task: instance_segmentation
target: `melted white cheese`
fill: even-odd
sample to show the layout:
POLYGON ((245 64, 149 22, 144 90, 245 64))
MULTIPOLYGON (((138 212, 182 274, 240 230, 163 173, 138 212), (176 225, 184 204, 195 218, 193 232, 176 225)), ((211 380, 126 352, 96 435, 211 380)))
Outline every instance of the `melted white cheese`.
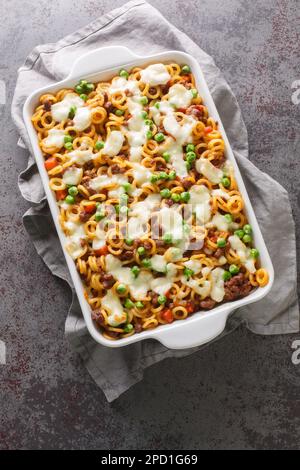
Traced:
POLYGON ((127 314, 124 310, 119 298, 114 292, 113 290, 108 290, 105 296, 101 300, 102 305, 109 314, 108 318, 108 322, 110 326, 116 327, 121 324, 125 322, 127 318, 127 314))
POLYGON ((199 295, 203 298, 207 297, 209 295, 211 288, 211 282, 208 280, 196 280, 191 278, 187 280, 186 276, 182 276, 180 280, 181 280, 182 284, 186 285, 192 289, 199 295))
POLYGON ((149 169, 142 165, 138 163, 134 163, 133 166, 133 176, 138 186, 141 186, 146 183, 149 183, 152 175, 152 173, 149 169))
POLYGON ((255 265, 255 261, 250 255, 250 248, 249 248, 242 242, 238 236, 234 235, 233 235, 228 238, 230 244, 232 248, 236 253, 240 259, 241 262, 246 268, 250 273, 254 273, 256 270, 255 265))
POLYGON ((89 161, 93 159, 94 155, 95 156, 91 150, 79 150, 79 149, 68 153, 68 156, 71 158, 72 162, 73 162, 79 165, 83 165, 89 161))
POLYGON ((92 121, 92 117, 91 110, 87 107, 82 107, 78 109, 77 108, 75 115, 73 119, 74 126, 76 130, 82 131, 89 127, 90 126, 92 121))
POLYGON ((157 254, 151 257, 151 265, 152 269, 158 272, 165 272, 167 267, 167 263, 163 255, 159 255, 157 254))
POLYGON ((45 147, 52 148, 50 147, 59 149, 63 147, 64 143, 65 130, 55 129, 50 129, 48 133, 48 136, 44 139, 43 140, 43 144, 45 147))
POLYGON ((167 272, 166 276, 162 277, 159 277, 152 280, 150 285, 152 290, 156 293, 160 295, 165 295, 171 288, 175 279, 177 273, 177 269, 176 265, 172 263, 168 263, 167 266, 167 272))
POLYGON ((79 184, 81 180, 83 175, 83 171, 82 168, 72 167, 68 168, 67 168, 64 173, 62 178, 63 182, 67 185, 75 185, 75 186, 79 184))
POLYGON ((194 274, 197 274, 201 272, 202 265, 201 261, 200 261, 196 259, 192 259, 183 263, 184 266, 192 270, 194 274))
POLYGON ((223 171, 213 165, 209 160, 204 158, 200 158, 200 159, 196 161, 196 167, 197 171, 205 176, 208 180, 214 184, 219 184, 223 176, 223 171))
POLYGON ((89 183, 90 188, 96 191, 100 191, 102 189, 112 185, 113 184, 117 187, 109 191, 109 197, 116 197, 121 194, 125 192, 123 188, 119 188, 119 187, 129 181, 128 180, 128 179, 125 175, 121 174, 115 174, 110 177, 106 175, 103 174, 96 177, 90 180, 89 183), (121 191, 117 190, 121 189, 121 191))
POLYGON ((217 196, 222 198, 226 200, 229 200, 230 196, 228 193, 220 189, 213 189, 211 193, 213 197, 214 196, 217 196))
POLYGON ((132 205, 130 209, 130 216, 128 222, 127 229, 128 233, 127 236, 134 239, 142 236, 145 232, 143 226, 149 219, 154 208, 160 204, 161 198, 159 194, 151 194, 146 197, 144 201, 140 201, 132 205))
POLYGON ((150 86, 154 86, 158 85, 165 84, 171 79, 171 77, 165 65, 160 63, 156 63, 158 64, 153 64, 149 66, 141 71, 141 81, 150 85, 150 86))
POLYGON ((238 228, 238 224, 233 222, 228 222, 225 217, 225 216, 217 212, 213 217, 211 221, 207 225, 207 227, 211 227, 215 226, 219 231, 225 231, 234 230, 238 228))
POLYGON ((123 267, 121 261, 117 258, 110 254, 105 257, 106 271, 112 275, 118 281, 127 285, 131 295, 134 299, 138 300, 142 300, 145 298, 150 287, 150 283, 153 278, 150 272, 143 270, 141 270, 138 276, 134 277, 129 267, 123 267))
POLYGON ((71 221, 67 221, 64 225, 67 230, 69 234, 67 238, 66 248, 71 257, 75 260, 77 258, 82 255, 83 251, 83 247, 81 245, 81 240, 87 238, 84 228, 83 224, 76 223, 71 221))
POLYGON ((103 149, 103 154, 108 156, 111 157, 118 155, 123 145, 124 141, 124 136, 122 132, 114 130, 115 131, 111 131, 111 132, 108 136, 103 149))
POLYGON ((62 101, 56 103, 51 106, 51 113, 54 120, 58 122, 61 122, 67 119, 71 108, 72 107, 80 108, 80 107, 84 106, 85 103, 77 94, 73 93, 70 93, 66 94, 62 101))
POLYGON ((217 267, 211 271, 211 276, 212 286, 210 295, 212 299, 216 301, 217 302, 221 302, 223 299, 225 294, 224 285, 224 281, 223 277, 224 271, 222 268, 217 267))
POLYGON ((189 203, 194 207, 192 209, 196 216, 197 222, 199 224, 205 224, 210 220, 211 214, 210 197, 210 193, 208 189, 205 185, 195 185, 190 188, 190 199, 189 203))
POLYGON ((159 222, 162 228, 164 234, 170 234, 173 241, 182 240, 183 236, 183 231, 182 226, 183 220, 181 214, 175 209, 167 207, 164 207, 159 211, 158 216, 159 222))
POLYGON ((170 104, 176 106, 176 108, 185 108, 189 106, 190 105, 193 98, 192 92, 186 88, 181 84, 176 84, 171 87, 170 88, 168 93, 169 97, 168 102, 169 100, 170 104))
POLYGON ((127 80, 123 77, 117 77, 113 79, 112 83, 109 88, 109 93, 123 92, 127 90, 128 90, 135 95, 140 93, 138 82, 135 80, 129 79, 131 80, 127 80))

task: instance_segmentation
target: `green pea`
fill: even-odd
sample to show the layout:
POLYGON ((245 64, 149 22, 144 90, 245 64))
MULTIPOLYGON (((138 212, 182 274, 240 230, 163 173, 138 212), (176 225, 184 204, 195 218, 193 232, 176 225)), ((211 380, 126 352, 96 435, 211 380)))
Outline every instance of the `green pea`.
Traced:
POLYGON ((134 240, 130 238, 126 238, 125 241, 125 243, 129 246, 131 246, 133 244, 134 240))
POLYGON ((167 300, 166 296, 162 295, 160 295, 157 300, 160 305, 161 305, 165 304, 167 300))
POLYGON ((162 156, 167 163, 170 162, 170 158, 171 158, 170 154, 168 152, 164 152, 162 155, 162 156))
POLYGON ((78 93, 80 96, 83 92, 83 88, 82 90, 81 84, 80 86, 79 84, 75 86, 75 90, 77 94, 78 93))
POLYGON ((189 65, 184 65, 181 69, 182 74, 187 74, 191 73, 191 69, 189 65))
POLYGON ((220 248, 225 247, 226 245, 226 239, 222 238, 218 238, 217 242, 217 246, 220 248))
POLYGON ((87 83, 85 87, 85 90, 89 93, 93 91, 95 87, 93 83, 87 83))
POLYGON ((168 174, 165 172, 159 172, 159 179, 164 179, 162 180, 168 179, 168 174))
POLYGON ((65 199, 65 202, 69 204, 74 204, 75 202, 75 198, 71 195, 67 195, 65 199))
POLYGON ((73 119, 75 115, 77 109, 76 106, 71 106, 70 110, 68 115, 69 119, 73 119))
POLYGON ((186 152, 194 152, 195 150, 195 145, 193 144, 188 144, 186 147, 186 152))
POLYGON ((126 286, 123 284, 119 284, 116 289, 117 293, 122 295, 123 294, 127 291, 126 286))
POLYGON ((160 196, 161 194, 162 198, 170 198, 171 194, 171 191, 169 189, 165 188, 160 191, 160 196))
POLYGON ((141 309, 145 306, 144 305, 141 301, 137 301, 135 304, 136 307, 140 309, 141 309))
POLYGON ((82 93, 81 95, 80 93, 80 97, 83 101, 87 101, 88 97, 86 94, 82 93))
POLYGON ((157 175, 155 175, 155 174, 151 176, 150 181, 152 183, 156 183, 158 180, 159 179, 157 175))
POLYGON ((197 89, 193 88, 195 89, 191 89, 191 91, 193 98, 196 98, 198 96, 198 92, 197 89))
POLYGON ((116 115, 120 117, 124 115, 124 110, 118 109, 115 110, 115 115, 116 115))
POLYGON ((76 196, 78 194, 78 190, 76 186, 71 186, 68 190, 68 194, 72 196, 76 196))
POLYGON ((101 141, 97 141, 95 145, 96 150, 100 150, 103 149, 105 144, 103 144, 105 143, 101 141))
POLYGON ((71 150, 73 149, 73 145, 72 142, 66 142, 64 145, 64 146, 67 150, 71 150))
POLYGON ((157 133, 154 137, 155 141, 159 143, 164 141, 165 139, 165 137, 163 133, 157 133))
POLYGON ((73 140, 73 137, 69 135, 65 135, 67 136, 64 136, 64 143, 69 143, 71 142, 72 144, 73 140))
POLYGON ((85 88, 87 86, 88 82, 86 81, 87 80, 81 79, 79 83, 79 85, 83 88, 85 88))
POLYGON ((178 202, 182 199, 181 198, 180 194, 176 193, 174 193, 171 195, 171 199, 175 202, 177 203, 178 202))
POLYGON ((233 219, 231 215, 232 214, 225 214, 224 217, 227 223, 232 223, 233 219))
POLYGON ((153 136, 151 131, 149 129, 146 134, 147 139, 150 140, 152 137, 153 136))
POLYGON ((226 188, 230 186, 231 183, 229 178, 225 176, 224 176, 221 181, 221 183, 225 188, 226 186, 226 188))
POLYGON ((160 106, 160 102, 156 102, 154 106, 155 106, 158 110, 160 106))
POLYGON ((194 162, 196 158, 196 153, 192 151, 191 151, 187 153, 186 156, 186 160, 190 163, 194 162))
POLYGON ((124 189, 126 192, 127 193, 129 193, 132 189, 132 185, 129 183, 127 182, 122 185, 124 189))
POLYGON ((239 271, 239 267, 233 264, 232 263, 229 267, 229 270, 230 274, 234 275, 238 273, 239 271))
POLYGON ((150 129, 154 128, 153 127, 153 121, 149 119, 146 119, 145 121, 145 125, 149 126, 150 129))
POLYGON ((168 174, 168 179, 171 180, 177 179, 176 178, 176 172, 177 171, 173 170, 168 174))
POLYGON ((190 278, 194 273, 194 271, 186 267, 185 266, 183 273, 185 277, 186 275, 187 280, 191 279, 190 278))
POLYGON ((152 267, 151 266, 151 260, 149 259, 145 259, 141 261, 143 262, 141 263, 143 267, 148 268, 152 267))
POLYGON ((190 193, 188 192, 182 192, 180 196, 182 201, 184 202, 188 202, 190 199, 190 193))
POLYGON ((259 252, 256 248, 252 248, 250 251, 250 255, 251 257, 256 259, 257 258, 259 257, 259 252))
POLYGON ((129 333, 134 329, 133 325, 129 323, 130 324, 125 325, 125 328, 124 326, 123 330, 125 333, 129 333))
POLYGON ((146 251, 144 247, 140 246, 141 247, 138 247, 137 251, 140 256, 144 255, 146 251))
POLYGON ((164 234, 162 238, 165 243, 170 244, 172 243, 172 235, 168 233, 164 234))
POLYGON ((125 78, 127 80, 129 76, 129 74, 125 69, 121 69, 119 72, 119 76, 125 78))
POLYGON ((192 163, 190 162, 186 162, 186 167, 188 171, 192 168, 192 163))
POLYGON ((247 234, 246 233, 243 237, 243 239, 242 239, 244 243, 249 243, 253 240, 252 239, 251 235, 247 234))
POLYGON ((140 99, 140 103, 144 106, 146 106, 148 103, 148 98, 145 96, 144 96, 140 99))
POLYGON ((125 308, 130 309, 134 307, 134 303, 128 298, 126 299, 124 304, 125 308))
POLYGON ((237 230, 233 233, 241 239, 242 239, 245 234, 243 230, 241 229, 237 230))
POLYGON ((131 269, 131 272, 135 278, 137 278, 140 272, 140 268, 139 267, 135 265, 135 267, 134 265, 131 269))
POLYGON ((247 224, 245 225, 244 225, 243 229, 246 235, 247 234, 252 234, 252 229, 251 225, 247 224))
POLYGON ((141 113, 141 117, 144 119, 146 119, 148 117, 148 113, 146 111, 142 111, 141 113))
POLYGON ((232 276, 230 272, 228 271, 224 271, 223 276, 223 280, 226 281, 230 280, 232 276))
POLYGON ((105 213, 102 211, 97 211, 95 214, 95 221, 98 222, 102 220, 105 216, 105 213))

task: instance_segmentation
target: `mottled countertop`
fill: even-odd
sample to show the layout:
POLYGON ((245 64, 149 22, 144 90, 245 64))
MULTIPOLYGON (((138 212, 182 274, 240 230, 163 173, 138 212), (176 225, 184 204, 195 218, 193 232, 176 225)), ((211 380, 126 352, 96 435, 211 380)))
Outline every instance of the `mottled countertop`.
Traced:
MULTIPOLYGON (((1 174, 0 197, 0 238, 1 242, 0 299, 1 318, 0 339, 5 341, 7 349, 6 365, 0 365, 0 448, 42 448, 106 449, 119 448, 175 449, 212 448, 300 448, 300 366, 292 363, 292 344, 300 335, 261 337, 242 329, 186 359, 167 360, 147 370, 144 379, 110 406, 64 338, 64 322, 70 299, 69 290, 63 282, 52 276, 36 253, 22 225, 21 217, 28 207, 17 189, 17 175, 26 166, 26 152, 16 146, 17 134, 10 117, 10 106, 18 68, 35 45, 53 42, 124 2, 120 0, 38 0, 12 0, 0 3, 0 17, 5 18, 0 31, 2 57, 0 68, 1 87, 6 84, 6 105, 0 99, 0 162, 1 174)), ((155 0, 150 2, 213 57, 237 96, 249 132, 250 158, 260 168, 280 182, 289 192, 299 233, 299 185, 300 163, 299 122, 300 104, 292 104, 292 83, 300 79, 299 56, 299 3, 295 0, 226 0, 187 0, 183 9, 181 0, 155 0)))

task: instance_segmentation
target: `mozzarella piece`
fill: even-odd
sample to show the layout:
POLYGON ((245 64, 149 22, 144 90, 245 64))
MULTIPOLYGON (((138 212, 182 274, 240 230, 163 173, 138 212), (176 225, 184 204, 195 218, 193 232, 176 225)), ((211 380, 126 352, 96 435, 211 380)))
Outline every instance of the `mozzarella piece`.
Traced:
POLYGON ((51 106, 51 113, 54 120, 58 122, 61 122, 67 119, 70 111, 71 107, 75 107, 78 108, 83 107, 85 103, 77 94, 73 93, 70 93, 66 94, 62 101, 56 103, 51 106))
POLYGON ((214 184, 219 184, 223 176, 223 171, 220 169, 214 166, 209 160, 204 158, 200 158, 200 159, 196 161, 196 167, 197 171, 205 176, 208 180, 214 184))
POLYGON ((149 169, 142 165, 138 163, 134 163, 133 166, 133 176, 137 184, 137 185, 141 186, 146 183, 149 183, 152 173, 149 169))
POLYGON ((127 285, 132 296, 134 298, 137 300, 143 300, 146 296, 149 289, 150 283, 152 281, 153 277, 150 272, 141 270, 138 276, 134 277, 129 267, 123 267, 121 261, 117 258, 110 254, 105 257, 106 271, 112 275, 118 281, 127 285))
POLYGON ((167 263, 163 255, 159 255, 157 254, 151 257, 151 266, 153 270, 160 272, 166 272, 167 264, 167 263))
POLYGON ((217 267, 211 271, 211 276, 212 286, 210 295, 212 299, 216 301, 217 302, 221 302, 223 299, 225 294, 224 285, 224 281, 223 277, 224 271, 222 268, 217 267))
POLYGON ((51 148, 55 148, 59 149, 63 147, 64 143, 64 141, 65 131, 60 129, 50 129, 48 132, 48 136, 44 139, 43 140, 43 145, 46 147, 51 148))
POLYGON ((182 240, 183 236, 183 231, 182 226, 183 220, 181 215, 177 210, 168 207, 164 207, 159 211, 158 216, 159 222, 162 228, 164 234, 169 233, 172 237, 173 242, 177 240, 182 240))
POLYGON ((213 217, 210 222, 205 226, 210 227, 216 226, 215 227, 220 231, 225 231, 234 230, 238 229, 238 224, 234 222, 228 222, 225 217, 225 216, 217 212, 213 217))
POLYGON ((73 162, 79 165, 83 165, 89 161, 93 159, 94 155, 92 151, 90 150, 79 150, 79 149, 68 153, 68 156, 71 158, 72 162, 73 162))
POLYGON ((197 274, 201 272, 202 265, 201 261, 200 261, 196 259, 192 259, 183 263, 184 266, 192 270, 194 274, 197 274))
POLYGON ((171 77, 165 65, 160 63, 156 63, 158 64, 153 64, 149 66, 141 71, 141 81, 150 85, 151 86, 156 86, 162 84, 166 84, 171 78, 171 77))
POLYGON ((69 234, 67 237, 66 249, 70 255, 74 260, 81 256, 83 252, 83 248, 81 245, 81 240, 87 238, 84 228, 83 224, 79 224, 71 221, 64 222, 64 226, 67 230, 69 234))
POLYGON ((67 185, 73 185, 77 186, 81 181, 83 174, 83 169, 81 168, 73 167, 69 167, 71 168, 67 168, 64 173, 62 178, 63 182, 67 185))
POLYGON ((144 201, 140 201, 132 205, 130 209, 130 216, 128 221, 127 230, 129 238, 140 238, 145 232, 143 225, 149 220, 151 213, 155 207, 159 205, 161 198, 159 194, 149 194, 144 201))
POLYGON ((109 191, 109 196, 111 197, 115 197, 116 195, 123 194, 124 192, 124 187, 123 189, 122 187, 120 192, 112 192, 118 190, 120 186, 121 186, 127 182, 128 182, 128 178, 125 175, 121 174, 117 174, 113 175, 110 177, 104 174, 96 177, 90 180, 89 183, 90 188, 96 191, 99 191, 104 188, 112 185, 113 184, 117 186, 117 188, 115 188, 109 191))
POLYGON ((254 273, 256 270, 255 265, 255 261, 250 255, 251 250, 242 242, 238 236, 234 235, 233 235, 228 238, 230 244, 232 248, 237 254, 240 259, 241 262, 246 268, 250 273, 254 273))
POLYGON ((74 126, 76 130, 82 131, 89 127, 90 126, 92 121, 92 117, 91 110, 87 107, 82 107, 78 109, 77 108, 75 115, 73 119, 74 126))
POLYGON ((138 82, 139 81, 133 80, 128 80, 123 77, 117 77, 113 79, 112 83, 108 89, 110 94, 118 92, 123 92, 127 90, 128 90, 135 95, 140 93, 138 82))
POLYGON ((122 132, 120 131, 114 131, 116 130, 112 131, 111 132, 108 136, 103 149, 103 154, 108 156, 111 157, 118 155, 123 145, 124 141, 124 136, 122 132))
POLYGON ((171 247, 167 249, 167 250, 164 254, 164 259, 165 257, 166 261, 171 261, 173 262, 178 261, 182 258, 183 254, 182 250, 180 248, 176 247, 171 247))
POLYGON ((201 224, 205 224, 210 220, 211 214, 210 197, 210 193, 208 189, 205 185, 195 185, 190 188, 190 199, 189 203, 193 205, 193 211, 195 214, 197 219, 197 223, 201 224))
POLYGON ((222 198, 226 200, 229 200, 230 199, 230 195, 226 192, 220 189, 213 189, 211 193, 213 197, 214 196, 217 196, 222 198))
POLYGON ((108 318, 108 322, 110 326, 116 327, 121 324, 125 322, 127 318, 127 314, 124 310, 119 298, 114 292, 111 288, 101 300, 102 305, 109 314, 108 318))
POLYGON ((151 281, 151 289, 156 293, 159 295, 165 295, 171 288, 175 279, 177 273, 177 269, 176 265, 172 263, 168 263, 167 266, 167 273, 165 277, 160 277, 156 278, 151 281))
POLYGON ((193 98, 192 92, 186 88, 181 84, 176 84, 171 87, 170 88, 168 93, 169 97, 168 102, 169 100, 170 104, 175 106, 178 108, 185 108, 189 106, 190 105, 193 98))
POLYGON ((192 289, 199 295, 203 298, 207 297, 209 295, 211 287, 211 282, 208 280, 197 280, 190 278, 189 280, 184 276, 182 276, 180 280, 181 280, 182 284, 186 285, 192 289))

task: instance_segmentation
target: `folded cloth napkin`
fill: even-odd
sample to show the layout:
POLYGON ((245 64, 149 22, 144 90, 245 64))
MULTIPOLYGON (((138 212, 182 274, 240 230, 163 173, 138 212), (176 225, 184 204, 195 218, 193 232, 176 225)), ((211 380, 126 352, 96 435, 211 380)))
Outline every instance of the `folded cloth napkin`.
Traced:
MULTIPOLYGON (((131 1, 54 44, 43 45, 35 48, 20 68, 12 108, 12 115, 21 137, 19 144, 31 149, 22 117, 22 107, 27 96, 38 87, 50 84, 67 76, 73 61, 86 52, 102 46, 123 44, 142 56, 170 49, 184 51, 194 56, 201 66, 236 157, 264 237, 274 264, 275 274, 274 286, 267 297, 258 302, 239 309, 229 319, 222 337, 244 322, 252 332, 263 334, 277 334, 297 332, 299 328, 299 313, 296 290, 296 257, 294 224, 287 192, 276 182, 258 169, 248 159, 247 132, 236 99, 211 58, 184 34, 173 26, 155 9, 144 1, 131 1), (280 249, 283 239, 285 250, 280 249)), ((199 349, 179 351, 169 350, 156 341, 148 340, 118 349, 106 348, 96 343, 90 336, 85 325, 48 207, 39 175, 33 157, 29 155, 28 166, 19 176, 19 187, 23 196, 32 206, 23 217, 24 224, 39 254, 53 274, 67 281, 73 292, 73 299, 65 325, 66 335, 74 349, 80 354, 87 369, 104 392, 108 401, 112 401, 136 382, 142 379, 145 368, 167 357, 183 357, 199 349)))

